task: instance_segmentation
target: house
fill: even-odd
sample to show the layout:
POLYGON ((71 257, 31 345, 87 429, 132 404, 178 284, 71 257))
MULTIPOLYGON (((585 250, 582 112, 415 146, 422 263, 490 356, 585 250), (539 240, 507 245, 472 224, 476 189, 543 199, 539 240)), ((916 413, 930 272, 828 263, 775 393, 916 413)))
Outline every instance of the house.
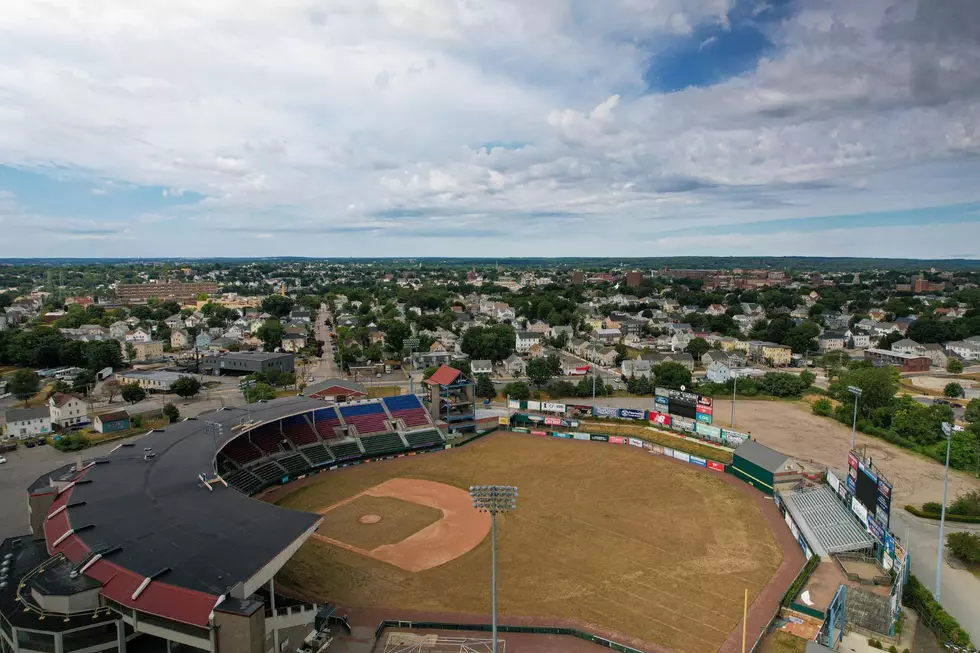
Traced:
POLYGON ((618 354, 614 348, 608 347, 600 347, 592 351, 592 360, 598 364, 610 367, 615 364, 618 354))
POLYGON ((551 331, 552 337, 557 338, 563 335, 570 341, 574 335, 574 331, 572 326, 568 325, 564 325, 558 326, 551 327, 551 331))
POLYGON ((207 349, 211 347, 212 337, 207 333, 199 333, 195 338, 194 344, 195 348, 200 349, 207 349))
POLYGON ((965 341, 946 342, 946 346, 947 352, 951 353, 965 361, 971 361, 980 360, 980 344, 969 339, 965 341))
POLYGON ((173 315, 169 317, 164 320, 164 324, 169 328, 174 329, 184 326, 184 320, 182 316, 178 313, 173 315))
POLYGON ((718 304, 712 304, 707 307, 705 312, 707 315, 714 316, 720 316, 725 314, 727 309, 724 305, 718 304))
POLYGON ((922 345, 924 351, 923 354, 931 359, 933 366, 943 369, 947 368, 949 358, 942 346, 936 343, 930 343, 922 345))
POLYGON ((685 332, 675 332, 670 337, 669 346, 672 351, 680 351, 686 348, 690 341, 694 339, 693 334, 685 332))
POLYGON ((820 352, 824 353, 844 349, 845 337, 842 332, 838 332, 826 331, 818 337, 818 343, 820 352))
POLYGON ((706 371, 706 377, 709 382, 722 384, 725 383, 732 378, 732 372, 730 367, 724 363, 720 362, 714 362, 709 364, 706 371))
POLYGON ((893 332, 901 332, 900 328, 895 323, 889 322, 877 322, 873 329, 874 334, 878 336, 883 336, 893 332))
POLYGON ((903 372, 917 372, 928 371, 932 363, 930 358, 913 354, 902 353, 890 350, 885 350, 870 348, 864 352, 865 359, 870 359, 875 365, 887 365, 897 367, 903 372))
POLYGON ((140 327, 133 330, 127 331, 124 337, 126 342, 138 343, 141 342, 147 342, 152 339, 150 333, 140 327))
POLYGON ((214 351, 228 350, 233 345, 238 345, 241 343, 238 339, 222 336, 217 338, 213 338, 210 345, 209 350, 214 351))
POLYGON ((187 317, 184 321, 185 327, 190 328, 200 327, 205 321, 202 315, 198 313, 194 313, 187 317))
POLYGON ((19 439, 23 439, 50 434, 52 430, 50 410, 48 406, 20 409, 10 409, 5 412, 5 427, 7 436, 19 439))
POLYGON ((124 339, 126 334, 129 330, 129 326, 123 321, 118 321, 111 324, 109 328, 109 333, 111 338, 120 340, 124 339))
POLYGON ((303 389, 302 394, 307 397, 334 403, 341 403, 368 398, 368 393, 364 386, 340 378, 330 378, 307 386, 303 389))
POLYGON ((416 366, 425 368, 440 365, 447 364, 452 361, 453 357, 451 353, 444 351, 431 351, 427 352, 415 352, 413 356, 413 360, 416 366))
POLYGON ((526 353, 529 358, 539 358, 547 356, 545 347, 540 343, 535 343, 529 347, 526 353))
POLYGON ((761 347, 761 356, 771 367, 782 367, 790 365, 792 352, 791 348, 786 346, 774 343, 764 342, 761 347))
POLYGON ((742 334, 747 334, 755 324, 760 318, 742 314, 734 316, 733 321, 742 334))
POLYGON ((287 333, 282 337, 281 346, 284 351, 293 352, 298 352, 306 347, 307 339, 305 334, 291 334, 287 333))
POLYGON ((871 320, 880 321, 884 319, 886 314, 886 310, 879 308, 873 308, 867 312, 871 320))
POLYGON ((617 342, 622 338, 623 334, 618 328, 601 328, 594 331, 594 336, 606 343, 613 343, 617 342))
POLYGON ((504 360, 503 364, 506 371, 513 376, 521 376, 525 374, 526 366, 526 362, 515 354, 513 354, 504 360))
POLYGON ((642 335, 644 323, 638 320, 630 319, 621 321, 619 329, 623 336, 637 336, 642 335))
POLYGON ((309 310, 305 309, 295 309, 291 311, 289 316, 290 320, 294 320, 303 322, 309 324, 311 321, 311 314, 309 310))
POLYGON ((374 345, 378 344, 383 345, 385 342, 385 334, 380 331, 371 331, 368 337, 369 341, 369 345, 374 345))
POLYGON ((690 371, 694 371, 695 363, 693 355, 687 352, 681 352, 679 353, 668 353, 664 355, 664 362, 674 362, 682 365, 690 371))
POLYGON ((151 341, 133 342, 133 346, 135 354, 133 360, 146 361, 163 356, 163 343, 160 341, 151 341))
POLYGON ((526 330, 531 332, 538 333, 546 337, 550 337, 552 329, 546 321, 540 320, 532 320, 528 322, 526 330))
POLYGON ((621 368, 622 376, 628 379, 632 377, 639 378, 651 378, 653 374, 651 361, 639 359, 628 359, 623 361, 621 368))
POLYGON ((446 352, 447 348, 441 341, 437 340, 430 345, 429 350, 430 353, 439 352, 446 352))
POLYGON ((891 350, 899 353, 908 354, 912 354, 920 356, 925 354, 925 350, 923 346, 910 339, 906 338, 892 343, 891 350))
POLYGON ((525 353, 535 344, 540 344, 543 339, 542 334, 528 331, 516 331, 515 350, 519 353, 525 353))
POLYGON ((494 306, 494 311, 493 316, 499 321, 513 321, 516 317, 515 311, 508 304, 501 302, 497 302, 494 306))
POLYGON ((228 338, 235 340, 240 340, 245 337, 246 331, 239 325, 235 324, 230 327, 224 332, 223 337, 228 338))
POLYGON ((135 383, 145 390, 153 392, 168 392, 172 383, 184 377, 191 377, 200 381, 201 377, 189 374, 182 373, 164 370, 128 370, 116 374, 116 379, 123 384, 135 383))
POLYGON ((93 426, 96 431, 100 433, 109 433, 126 430, 130 428, 130 416, 125 410, 120 410, 97 415, 93 419, 93 426))
POLYGON ((852 329, 845 332, 845 337, 847 341, 847 346, 853 349, 868 349, 871 345, 871 336, 868 334, 860 332, 855 329, 852 329))
POLYGON ((485 374, 489 375, 493 373, 493 366, 491 361, 487 360, 473 360, 471 363, 471 370, 474 375, 479 374, 485 374))
POLYGON ((52 426, 62 429, 89 422, 87 404, 80 398, 72 394, 56 393, 48 399, 49 414, 52 426))

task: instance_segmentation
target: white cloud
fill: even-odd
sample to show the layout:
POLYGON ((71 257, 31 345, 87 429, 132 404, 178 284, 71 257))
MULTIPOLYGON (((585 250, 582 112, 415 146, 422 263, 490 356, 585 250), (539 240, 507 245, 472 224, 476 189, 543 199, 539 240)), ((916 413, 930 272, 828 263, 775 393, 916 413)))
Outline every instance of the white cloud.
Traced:
MULTIPOLYGON (((53 164, 90 171, 94 178, 161 187, 164 199, 194 191, 208 198, 196 205, 167 209, 167 219, 137 221, 148 254, 187 253, 204 243, 183 241, 175 224, 191 220, 249 254, 255 241, 276 239, 277 253, 358 254, 441 253, 449 241, 430 236, 432 221, 471 230, 505 253, 532 253, 535 242, 516 244, 513 234, 522 233, 608 255, 619 251, 601 237, 654 232, 667 226, 732 223, 979 201, 980 143, 980 10, 962 0, 866 0, 806 0, 783 22, 764 26, 776 47, 755 69, 712 87, 666 94, 648 93, 644 73, 652 58, 677 40, 698 38, 690 48, 713 52, 716 36, 703 37, 701 28, 731 26, 734 0, 539 0, 410 0, 316 2, 308 0, 256 5, 247 12, 230 0, 128 2, 109 0, 81 9, 67 0, 24 0, 7 7, 0 28, 0 163, 30 168, 53 164), (270 215, 276 226, 304 225, 329 235, 330 252, 309 238, 269 230, 270 215), (371 229, 399 231, 392 242, 341 231, 355 220, 371 229), (485 147, 489 143, 518 143, 517 147, 485 147)), ((752 11, 760 21, 775 10, 759 1, 752 11)), ((735 242, 709 241, 721 251, 735 242)), ((25 253, 18 245, 0 254, 25 253)))

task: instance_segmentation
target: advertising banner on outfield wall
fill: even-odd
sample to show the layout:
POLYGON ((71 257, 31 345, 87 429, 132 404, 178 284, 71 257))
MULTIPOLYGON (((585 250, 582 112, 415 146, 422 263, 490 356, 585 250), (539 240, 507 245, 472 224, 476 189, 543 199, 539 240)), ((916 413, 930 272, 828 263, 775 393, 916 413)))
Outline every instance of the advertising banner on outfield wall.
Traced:
POLYGON ((632 446, 641 448, 644 446, 644 442, 641 440, 636 438, 630 437, 628 440, 628 444, 632 446))
POLYGON ((707 461, 707 468, 715 471, 724 472, 724 465, 721 463, 713 461, 707 461))
POLYGON ((528 411, 529 410, 541 411, 541 403, 538 401, 532 401, 530 400, 526 402, 528 411))
POLYGON ((627 419, 640 420, 645 419, 645 411, 636 409, 621 408, 619 412, 619 417, 623 419, 627 419))
POLYGON ((749 439, 748 435, 726 429, 722 429, 722 440, 729 446, 736 447, 745 441, 749 439))
POLYGON ((664 449, 662 445, 651 445, 650 448, 651 452, 659 455, 663 455, 664 453, 664 449))
POLYGON ((564 413, 566 408, 564 404, 560 403, 546 402, 541 402, 541 410, 547 412, 551 412, 564 413))
POLYGON ((702 414, 713 415, 713 407, 709 405, 705 406, 699 404, 696 409, 697 414, 702 414))
POLYGON ((530 434, 537 436, 547 436, 547 432, 546 431, 536 430, 532 430, 531 429, 530 434))
POLYGON ((712 415, 708 414, 701 413, 697 413, 696 418, 697 422, 702 423, 710 424, 712 421, 712 415))
POLYGON ((591 439, 590 434, 586 433, 582 433, 576 432, 577 433, 573 433, 573 439, 580 440, 589 440, 591 439))
POLYGON ((649 421, 654 424, 660 426, 669 427, 671 422, 671 418, 669 414, 657 412, 649 412, 649 421))
POLYGON ((501 426, 509 426, 510 422, 509 418, 505 417, 499 417, 498 420, 498 424, 501 426))
POLYGON ((690 457, 687 453, 675 450, 673 450, 673 458, 685 462, 690 462, 690 457))
POLYGON ((698 457, 692 455, 690 458, 690 462, 694 464, 705 468, 707 463, 706 459, 698 457))
POLYGON ((709 413, 713 406, 713 401, 711 397, 709 397, 698 395, 698 410, 705 410, 709 413))
POLYGON ((593 413, 595 416, 602 417, 618 417, 618 409, 615 407, 600 406, 596 406, 593 413))
POLYGON ((657 410, 666 410, 666 408, 660 408, 665 407, 669 405, 669 398, 665 396, 655 396, 655 405, 657 408, 657 410))
POLYGON ((852 496, 851 505, 852 512, 858 517, 862 524, 866 527, 868 526, 868 512, 864 505, 855 497, 852 496))
POLYGON ((590 439, 593 441, 609 442, 609 437, 605 435, 599 434, 591 434, 590 439))
POLYGON ((621 436, 610 436, 608 441, 613 444, 624 444, 625 442, 625 438, 621 436))
POLYGON ((521 410, 521 402, 518 400, 513 399, 509 399, 508 402, 508 407, 511 409, 521 410))
POLYGON ((834 491, 834 492, 839 494, 840 490, 840 482, 839 480, 832 470, 828 469, 826 475, 827 480, 828 484, 834 491))
POLYGON ((663 447, 662 450, 662 454, 667 457, 673 457, 674 450, 671 448, 667 447, 663 447))
POLYGON ((657 386, 654 393, 656 397, 662 397, 666 398, 670 396, 670 390, 666 388, 657 386))
POLYGON ((515 427, 511 430, 518 433, 528 434, 530 432, 529 429, 521 427, 515 427))
POLYGON ((680 430, 691 432, 695 431, 695 421, 682 417, 676 416, 672 416, 671 422, 674 427, 680 430))
POLYGON ((721 428, 710 425, 699 421, 696 425, 696 432, 701 435, 710 439, 720 441, 721 439, 721 428))
POLYGON ((553 437, 566 439, 570 439, 572 438, 572 434, 570 433, 558 432, 553 432, 549 434, 553 437))
POLYGON ((552 417, 546 417, 544 420, 544 424, 558 426, 562 425, 562 421, 560 418, 552 417))

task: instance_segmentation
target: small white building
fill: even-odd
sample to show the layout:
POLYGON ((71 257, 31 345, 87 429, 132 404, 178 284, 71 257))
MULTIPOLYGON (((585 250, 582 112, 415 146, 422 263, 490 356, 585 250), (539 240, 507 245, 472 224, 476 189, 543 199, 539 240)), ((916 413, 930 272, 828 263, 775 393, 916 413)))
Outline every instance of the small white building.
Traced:
POLYGON ((525 353, 534 345, 542 342, 543 338, 541 334, 528 331, 516 331, 515 349, 519 353, 525 353))
POLYGON ((732 371, 730 367, 724 363, 718 362, 708 365, 706 372, 706 377, 710 382, 722 384, 725 383, 732 378, 732 371))
POLYGON ((88 405, 80 398, 71 394, 57 393, 48 399, 49 414, 52 426, 59 427, 64 429, 89 422, 88 411, 88 405))
POLYGON ((493 366, 490 360, 473 360, 471 363, 471 370, 473 374, 493 374, 493 366))
POLYGON ((8 409, 5 414, 6 434, 12 438, 23 439, 51 434, 52 430, 50 411, 48 406, 23 409, 8 409))

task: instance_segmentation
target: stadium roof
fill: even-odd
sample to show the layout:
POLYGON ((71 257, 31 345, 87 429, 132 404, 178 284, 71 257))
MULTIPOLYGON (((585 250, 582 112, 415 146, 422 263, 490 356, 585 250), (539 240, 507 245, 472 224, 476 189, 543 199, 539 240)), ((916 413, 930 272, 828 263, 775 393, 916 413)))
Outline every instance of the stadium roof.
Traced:
POLYGON ((426 383, 440 385, 444 386, 449 385, 454 382, 461 373, 461 371, 447 365, 443 365, 425 381, 426 383))
POLYGON ((768 471, 775 473, 781 471, 784 466, 789 459, 786 455, 760 444, 753 440, 746 440, 736 448, 734 454, 768 471))
POLYGON ((318 400, 293 397, 252 404, 249 411, 244 408, 223 408, 151 432, 137 442, 119 446, 107 456, 85 466, 80 477, 62 491, 52 505, 44 529, 49 553, 61 552, 74 564, 84 563, 101 554, 83 573, 103 583, 101 594, 125 606, 180 622, 204 626, 220 595, 244 600, 270 578, 319 524, 321 516, 284 509, 249 498, 215 480, 208 488, 198 477, 212 478, 215 452, 235 437, 261 424, 323 407, 318 400), (209 421, 221 424, 221 435, 214 438, 206 425, 209 421), (154 455, 147 457, 145 447, 154 455))

